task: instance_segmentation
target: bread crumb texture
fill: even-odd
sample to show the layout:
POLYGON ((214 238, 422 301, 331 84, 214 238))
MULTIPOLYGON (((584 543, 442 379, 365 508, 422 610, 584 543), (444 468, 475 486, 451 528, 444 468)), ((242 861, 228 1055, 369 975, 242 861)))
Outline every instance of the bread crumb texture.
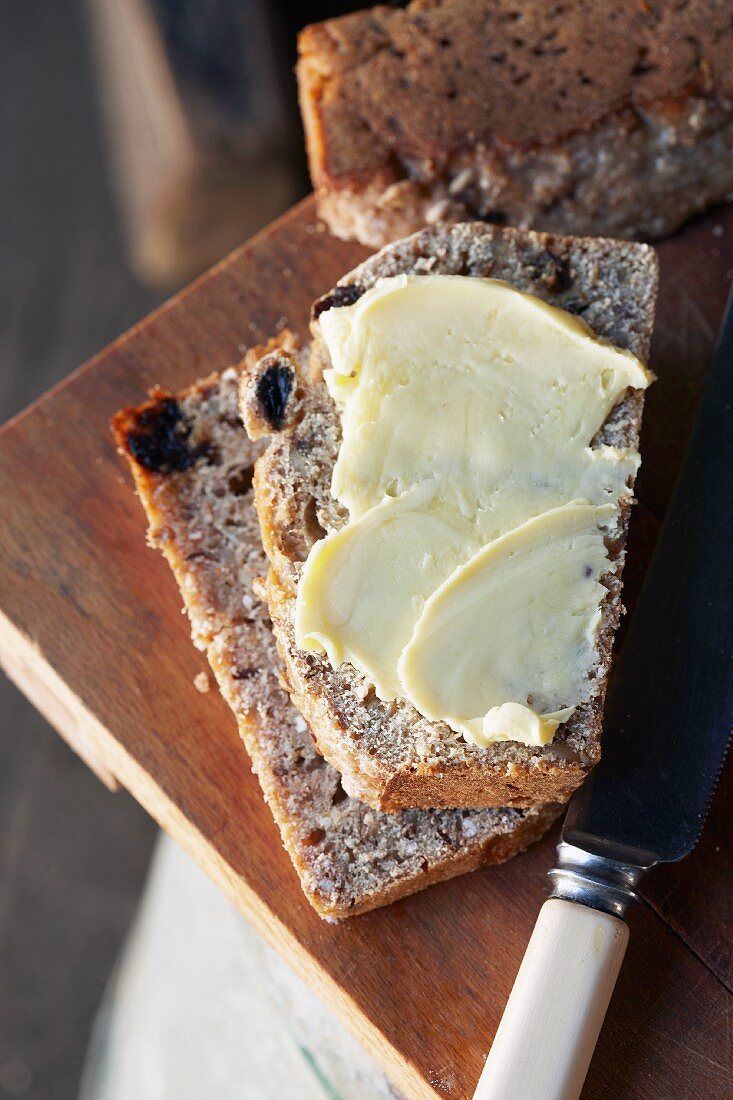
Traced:
POLYGON ((231 369, 198 384, 177 397, 157 391, 143 407, 121 411, 113 420, 116 439, 131 468, 149 522, 148 541, 164 553, 176 576, 191 623, 193 641, 207 656, 223 696, 231 707, 265 795, 308 900, 324 918, 343 918, 379 906, 453 875, 507 859, 541 836, 560 812, 555 804, 528 809, 452 810, 383 814, 346 795, 337 772, 318 754, 305 721, 294 708, 283 685, 284 672, 275 647, 267 608, 258 594, 257 582, 268 570, 253 504, 252 470, 263 444, 249 441, 236 408, 240 371, 231 369))
POLYGON ((209 693, 211 685, 208 675, 205 671, 201 671, 193 678, 193 684, 195 688, 199 693, 204 694, 209 693))

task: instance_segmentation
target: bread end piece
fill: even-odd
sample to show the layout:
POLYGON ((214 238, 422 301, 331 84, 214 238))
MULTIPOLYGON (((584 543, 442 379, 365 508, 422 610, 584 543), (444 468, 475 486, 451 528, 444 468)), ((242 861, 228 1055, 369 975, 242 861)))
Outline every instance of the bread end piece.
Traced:
POLYGON ((445 0, 438 4, 413 3, 402 9, 372 8, 307 27, 300 35, 297 74, 310 168, 320 214, 335 235, 377 247, 415 231, 425 224, 449 224, 470 219, 556 232, 630 238, 654 238, 668 234, 693 214, 730 197, 733 186, 733 87, 729 59, 733 46, 733 31, 725 5, 704 0, 658 9, 645 4, 602 5, 526 3, 506 12, 492 0, 445 0))

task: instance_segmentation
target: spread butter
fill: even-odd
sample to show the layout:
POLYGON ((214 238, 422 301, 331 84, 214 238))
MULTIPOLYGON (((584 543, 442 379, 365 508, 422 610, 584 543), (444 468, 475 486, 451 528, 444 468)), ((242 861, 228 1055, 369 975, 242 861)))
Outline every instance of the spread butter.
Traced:
POLYGON ((349 511, 349 523, 314 545, 302 571, 296 602, 296 642, 300 647, 325 652, 333 667, 348 661, 372 680, 381 699, 407 698, 423 716, 442 721, 477 745, 507 740, 544 745, 590 691, 601 603, 606 591, 599 579, 609 567, 604 536, 613 527, 640 460, 635 448, 590 444, 627 388, 645 389, 651 377, 638 359, 597 338, 583 321, 497 280, 457 276, 402 276, 381 280, 352 305, 325 310, 319 321, 332 364, 325 379, 340 413, 343 437, 333 474, 332 493, 349 511))

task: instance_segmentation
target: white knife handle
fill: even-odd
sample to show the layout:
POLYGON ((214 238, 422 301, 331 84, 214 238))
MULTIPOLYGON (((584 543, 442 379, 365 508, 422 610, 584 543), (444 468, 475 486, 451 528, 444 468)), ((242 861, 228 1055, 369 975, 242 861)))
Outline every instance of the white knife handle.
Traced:
POLYGON ((569 901, 551 898, 542 907, 493 1044, 474 1095, 474 1100, 578 1100, 628 943, 628 925, 618 917, 569 901))

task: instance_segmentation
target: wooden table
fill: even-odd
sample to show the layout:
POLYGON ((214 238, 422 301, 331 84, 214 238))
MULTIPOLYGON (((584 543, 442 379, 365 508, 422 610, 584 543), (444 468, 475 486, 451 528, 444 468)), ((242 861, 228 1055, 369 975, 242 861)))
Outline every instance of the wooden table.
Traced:
MULTIPOLYGON (((310 301, 365 255, 364 249, 336 241, 321 230, 307 200, 126 335, 5 427, 0 434, 0 660, 11 677, 110 787, 122 783, 203 866, 257 927, 331 1003, 409 1097, 470 1097, 546 888, 545 872, 552 862, 554 835, 511 864, 453 881, 338 927, 325 924, 307 907, 239 742, 231 715, 216 693, 200 695, 191 684, 204 662, 191 646, 176 587, 163 561, 143 546, 144 519, 108 433, 108 417, 120 405, 137 402, 154 382, 173 390, 238 359, 248 344, 264 338, 285 323, 303 332, 310 301)), ((653 873, 644 891, 644 901, 631 916, 631 946, 584 1092, 585 1100, 704 1097, 713 1100, 733 1095, 730 1018, 733 1009, 730 923, 733 894, 731 761, 722 779, 701 844, 688 861, 653 873)), ((659 381, 650 393, 643 443, 644 462, 630 546, 627 602, 632 602, 666 505, 712 350, 733 267, 733 208, 706 216, 660 247, 662 288, 653 362, 659 381)))

